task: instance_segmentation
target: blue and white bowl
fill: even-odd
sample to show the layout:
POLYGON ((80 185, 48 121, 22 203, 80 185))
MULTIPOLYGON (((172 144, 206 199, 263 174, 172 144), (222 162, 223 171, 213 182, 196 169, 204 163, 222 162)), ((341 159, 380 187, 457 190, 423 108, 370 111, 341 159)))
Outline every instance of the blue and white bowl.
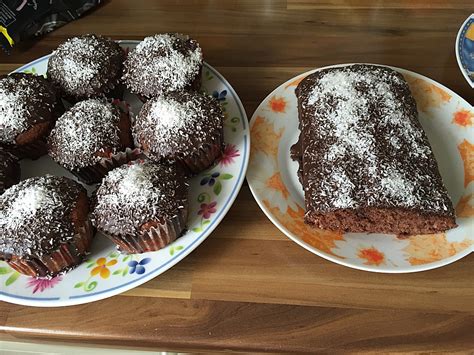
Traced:
POLYGON ((474 14, 471 14, 466 20, 461 27, 458 33, 456 40, 456 45, 455 50, 458 64, 465 78, 472 88, 474 88, 474 14))

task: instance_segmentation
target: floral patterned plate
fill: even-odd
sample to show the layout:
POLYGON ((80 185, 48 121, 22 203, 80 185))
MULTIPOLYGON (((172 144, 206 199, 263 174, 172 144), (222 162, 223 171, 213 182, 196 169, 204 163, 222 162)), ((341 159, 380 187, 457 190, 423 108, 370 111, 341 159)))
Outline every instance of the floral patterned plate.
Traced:
MULTIPOLYGON (((244 180, 249 156, 250 141, 245 111, 235 91, 220 73, 206 63, 203 68, 201 89, 217 98, 225 111, 224 133, 226 146, 224 155, 214 167, 193 178, 190 183, 190 214, 187 233, 162 250, 139 255, 125 255, 118 253, 112 243, 98 233, 94 241, 91 253, 86 261, 74 270, 50 280, 23 276, 12 269, 4 262, 0 262, 0 300, 24 305, 54 307, 86 303, 106 298, 126 291, 142 284, 166 271, 193 251, 216 227, 224 217, 235 199, 244 180)), ((21 163, 23 178, 50 173, 74 178, 71 174, 56 164, 49 157, 45 156, 36 161, 26 160, 21 163)), ((48 55, 19 68, 18 72, 46 73, 48 55)), ((141 105, 140 100, 133 95, 126 93, 125 100, 130 103, 133 112, 137 112, 141 105)), ((138 41, 120 41, 123 48, 133 48, 138 41)), ((90 193, 94 187, 87 187, 90 193)))
POLYGON ((393 235, 344 234, 312 228, 304 224, 304 194, 297 176, 298 164, 290 159, 290 146, 295 143, 299 134, 295 88, 302 79, 315 70, 300 75, 286 82, 273 91, 259 106, 251 119, 250 128, 252 143, 249 167, 247 177, 251 190, 259 205, 273 223, 291 239, 304 248, 328 260, 353 268, 375 272, 404 273, 433 269, 453 262, 474 251, 474 111, 471 105, 446 87, 421 75, 403 69, 393 68, 403 74, 410 86, 418 106, 420 120, 428 136, 439 165, 441 173, 456 209, 458 227, 445 233, 430 235, 418 235, 405 239, 400 239, 393 235))
POLYGON ((474 88, 474 13, 468 17, 459 30, 456 39, 455 51, 457 60, 459 67, 465 78, 472 88, 474 88))

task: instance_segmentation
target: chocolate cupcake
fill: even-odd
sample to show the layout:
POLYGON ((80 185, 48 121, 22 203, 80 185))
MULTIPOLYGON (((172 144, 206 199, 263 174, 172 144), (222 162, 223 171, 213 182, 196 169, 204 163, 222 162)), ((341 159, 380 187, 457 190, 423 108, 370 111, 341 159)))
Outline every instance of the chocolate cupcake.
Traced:
POLYGON ((133 147, 130 116, 127 107, 123 102, 119 104, 112 104, 100 99, 89 99, 75 104, 72 108, 59 118, 48 139, 49 147, 49 155, 59 164, 70 171, 85 183, 90 184, 97 183, 112 169, 138 157, 140 152, 133 147))
POLYGON ((35 159, 47 153, 46 138, 58 116, 62 114, 64 108, 54 88, 44 77, 23 73, 13 73, 7 76, 0 76, 0 146, 7 148, 18 158, 28 158, 35 159))
POLYGON ((93 230, 88 218, 89 206, 86 190, 78 183, 65 177, 47 176, 30 178, 19 183, 6 190, 0 197, 0 260, 4 260, 13 268, 23 274, 36 277, 52 277, 79 264, 88 251, 93 237, 93 230))
POLYGON ((117 244, 120 250, 127 253, 140 253, 159 250, 172 242, 181 235, 184 230, 188 212, 188 203, 187 199, 188 187, 184 174, 176 165, 157 164, 149 161, 143 162, 137 161, 113 170, 104 178, 94 197, 92 216, 92 223, 104 234, 117 244))
POLYGON ((170 160, 176 160, 184 167, 187 173, 196 174, 211 166, 222 153, 223 145, 223 122, 224 116, 218 101, 211 97, 197 92, 184 92, 182 93, 156 97, 146 102, 137 116, 132 129, 136 141, 146 155, 153 161, 170 160))
POLYGON ((173 92, 179 92, 185 90, 198 90, 201 84, 202 52, 198 42, 185 35, 174 33, 168 34, 159 34, 148 37, 138 44, 136 48, 130 51, 124 65, 124 72, 123 79, 128 89, 133 93, 137 94, 146 99, 156 96, 173 92))
POLYGON ((0 147, 0 194, 2 194, 6 189, 19 182, 21 173, 20 166, 16 157, 6 150, 0 147))
POLYGON ((93 34, 89 34, 68 39, 63 43, 54 51, 49 59, 47 71, 48 79, 58 87, 63 97, 71 102, 75 102, 89 98, 105 96, 117 98, 121 98, 120 88, 119 84, 122 73, 123 63, 125 54, 117 42, 107 38, 93 34))

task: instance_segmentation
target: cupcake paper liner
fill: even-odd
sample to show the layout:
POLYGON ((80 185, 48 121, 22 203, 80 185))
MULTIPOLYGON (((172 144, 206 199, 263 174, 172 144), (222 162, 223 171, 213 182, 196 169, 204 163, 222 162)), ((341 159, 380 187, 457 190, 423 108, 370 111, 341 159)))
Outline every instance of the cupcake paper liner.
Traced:
POLYGON ((44 155, 46 155, 48 150, 46 141, 46 137, 44 137, 32 142, 24 145, 4 146, 7 149, 15 156, 19 159, 23 159, 27 158, 30 159, 35 160, 39 158, 44 155))
POLYGON ((19 258, 14 256, 6 262, 14 269, 19 272, 28 276, 37 277, 52 277, 58 274, 76 266, 81 263, 88 252, 93 238, 94 232, 91 222, 87 219, 82 226, 76 228, 76 232, 73 238, 69 242, 61 244, 58 249, 50 254, 46 254, 37 258, 19 258))
POLYGON ((161 157, 158 156, 154 158, 152 154, 148 154, 144 149, 143 151, 141 145, 134 136, 134 143, 136 147, 141 150, 142 154, 152 160, 157 161, 159 160, 169 162, 175 162, 184 169, 185 175, 189 176, 193 176, 213 166, 218 158, 222 155, 224 148, 223 133, 222 131, 215 137, 215 141, 211 144, 207 143, 200 146, 197 152, 195 152, 189 156, 161 157))
POLYGON ((179 210, 178 214, 173 218, 148 229, 142 230, 139 236, 131 235, 111 234, 104 230, 99 229, 102 233, 116 244, 120 252, 131 254, 136 254, 160 250, 168 245, 181 236, 186 227, 187 216, 188 212, 187 207, 179 210))
POLYGON ((137 148, 126 148, 125 152, 119 152, 110 156, 109 158, 102 158, 100 161, 93 165, 75 170, 69 170, 73 174, 86 184, 90 184, 99 183, 106 174, 113 169, 129 162, 130 161, 137 159, 142 156, 141 150, 137 148))

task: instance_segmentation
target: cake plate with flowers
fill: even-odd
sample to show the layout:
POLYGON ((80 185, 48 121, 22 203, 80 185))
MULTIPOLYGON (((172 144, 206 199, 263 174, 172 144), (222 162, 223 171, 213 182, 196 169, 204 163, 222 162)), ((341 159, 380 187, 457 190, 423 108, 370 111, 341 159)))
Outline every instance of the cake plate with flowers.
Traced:
MULTIPOLYGON (((201 90, 215 97, 220 103, 225 113, 224 129, 225 151, 215 166, 192 178, 190 182, 190 210, 186 233, 171 244, 161 250, 138 255, 126 255, 118 252, 113 243, 99 233, 95 237, 91 252, 82 264, 65 274, 49 279, 40 279, 22 275, 11 268, 4 262, 0 261, 0 300, 29 306, 54 307, 81 304, 107 298, 134 288, 154 278, 167 270, 183 259, 204 241, 222 220, 233 203, 244 180, 249 157, 250 143, 247 118, 241 102, 234 89, 219 72, 208 64, 204 63, 202 73, 202 83, 201 90)), ((35 161, 25 160, 21 161, 22 179, 39 175, 50 174, 66 176, 75 179, 73 175, 55 163, 47 155, 35 161)), ((21 67, 15 71, 45 75, 49 56, 47 55, 21 67)), ((133 113, 137 113, 142 103, 136 96, 126 93, 124 98, 130 105, 133 113)), ((127 51, 137 45, 138 41, 120 41, 121 46, 127 51)), ((86 186, 90 194, 96 186, 86 186)))
POLYGON ((304 193, 297 174, 298 164, 290 158, 290 148, 297 140, 299 134, 297 102, 294 91, 301 80, 318 69, 298 75, 281 85, 265 98, 254 113, 250 123, 250 132, 252 140, 251 154, 247 178, 252 192, 261 208, 272 222, 294 242, 311 252, 333 262, 353 268, 372 272, 405 273, 432 269, 452 263, 474 251, 474 111, 471 105, 458 95, 444 86, 422 75, 399 68, 392 68, 401 73, 405 78, 417 103, 420 121, 428 137, 439 165, 440 171, 456 211, 457 228, 439 234, 421 235, 399 238, 394 235, 342 233, 315 229, 304 223, 304 193))

